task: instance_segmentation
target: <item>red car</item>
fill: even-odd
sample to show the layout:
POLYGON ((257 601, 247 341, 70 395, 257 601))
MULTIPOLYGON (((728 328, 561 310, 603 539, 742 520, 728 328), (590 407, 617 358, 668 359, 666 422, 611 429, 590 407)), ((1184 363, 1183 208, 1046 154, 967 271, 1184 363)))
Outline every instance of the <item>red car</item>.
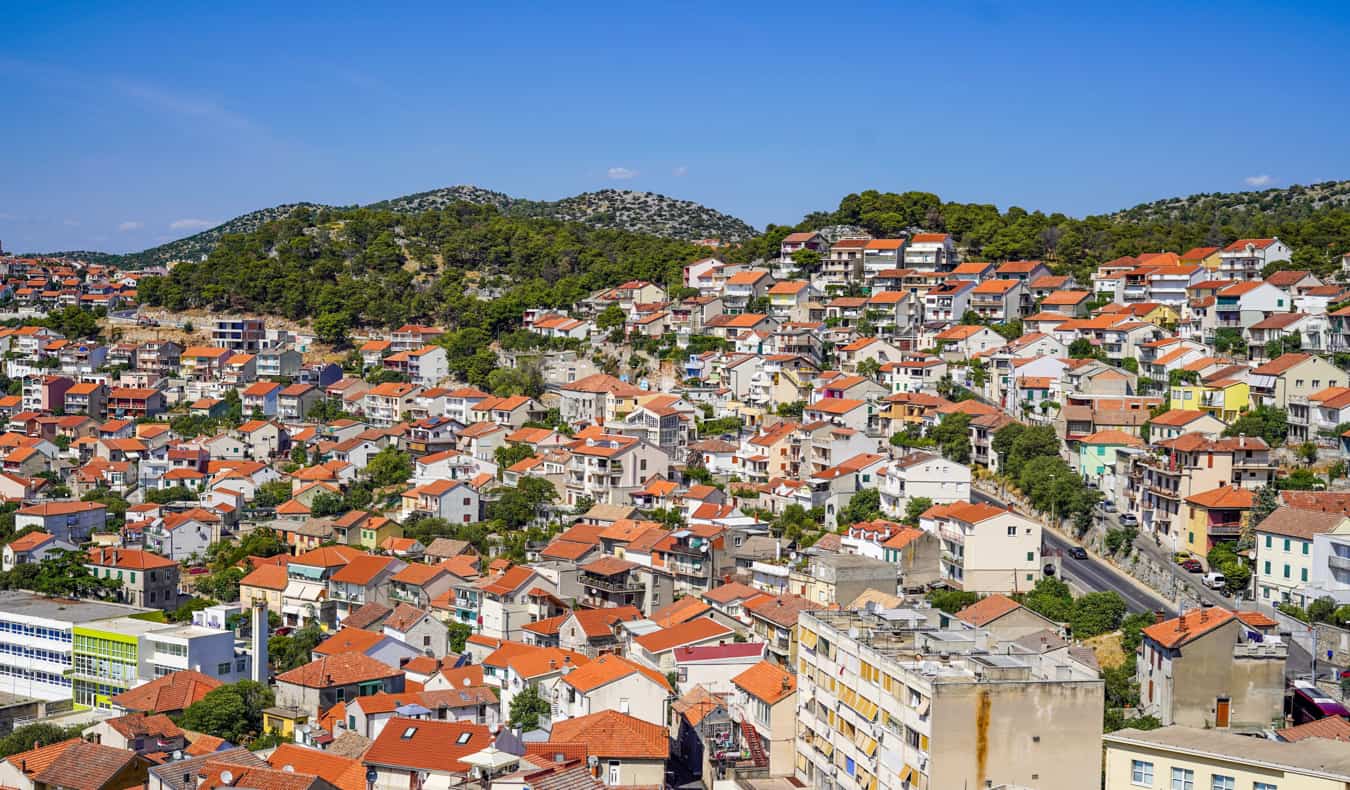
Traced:
POLYGON ((1203 565, 1198 559, 1188 559, 1180 563, 1180 567, 1191 573, 1199 573, 1203 572, 1203 565))

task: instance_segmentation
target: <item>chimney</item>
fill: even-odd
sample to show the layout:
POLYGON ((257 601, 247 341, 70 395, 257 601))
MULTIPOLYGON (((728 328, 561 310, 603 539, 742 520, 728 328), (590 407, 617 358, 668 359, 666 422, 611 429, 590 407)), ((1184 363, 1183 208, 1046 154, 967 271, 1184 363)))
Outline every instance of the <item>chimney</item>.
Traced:
POLYGON ((1154 612, 1155 624, 1164 622, 1165 618, 1165 614, 1163 610, 1155 610, 1154 612))
POLYGON ((256 599, 252 601, 252 626, 251 641, 252 663, 251 679, 262 684, 267 684, 269 677, 268 631, 268 612, 264 600, 256 599))

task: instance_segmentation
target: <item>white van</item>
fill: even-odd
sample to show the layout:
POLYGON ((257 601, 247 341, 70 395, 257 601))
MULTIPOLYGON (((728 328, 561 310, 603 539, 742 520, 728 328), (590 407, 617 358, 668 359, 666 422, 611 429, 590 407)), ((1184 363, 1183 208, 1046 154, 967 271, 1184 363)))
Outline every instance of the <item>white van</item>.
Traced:
POLYGON ((1211 571, 1205 575, 1203 581, 1204 585, 1211 589, 1218 590, 1226 589, 1226 579, 1223 574, 1211 571))

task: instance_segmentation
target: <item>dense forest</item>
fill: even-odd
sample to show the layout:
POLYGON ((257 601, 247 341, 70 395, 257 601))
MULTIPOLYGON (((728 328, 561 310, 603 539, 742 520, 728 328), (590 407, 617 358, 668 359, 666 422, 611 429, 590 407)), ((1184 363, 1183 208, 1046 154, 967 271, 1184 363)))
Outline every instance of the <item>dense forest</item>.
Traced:
POLYGON ((520 219, 501 216, 494 207, 460 203, 441 209, 411 215, 368 209, 337 210, 301 207, 285 218, 265 223, 251 232, 224 236, 206 261, 177 264, 167 277, 143 277, 138 294, 145 304, 173 309, 200 308, 273 314, 297 320, 312 318, 326 328, 365 325, 392 327, 415 321, 483 329, 493 336, 518 326, 525 307, 569 307, 595 290, 637 278, 678 287, 683 265, 698 258, 705 250, 680 240, 543 219, 520 219))
POLYGON ((1139 206, 1116 214, 1078 218, 1011 207, 1002 212, 995 205, 944 202, 935 194, 923 192, 885 193, 872 190, 846 196, 834 212, 814 212, 795 225, 770 225, 765 232, 733 252, 733 260, 751 260, 777 252, 781 239, 790 232, 842 225, 858 226, 879 237, 919 231, 950 232, 969 260, 1041 259, 1062 273, 1072 272, 1082 280, 1099 263, 1125 255, 1162 251, 1183 252, 1195 246, 1219 246, 1238 238, 1278 236, 1294 250, 1293 265, 1324 272, 1337 265, 1339 256, 1350 251, 1350 205, 1343 198, 1350 190, 1348 182, 1258 192, 1191 196, 1139 206))

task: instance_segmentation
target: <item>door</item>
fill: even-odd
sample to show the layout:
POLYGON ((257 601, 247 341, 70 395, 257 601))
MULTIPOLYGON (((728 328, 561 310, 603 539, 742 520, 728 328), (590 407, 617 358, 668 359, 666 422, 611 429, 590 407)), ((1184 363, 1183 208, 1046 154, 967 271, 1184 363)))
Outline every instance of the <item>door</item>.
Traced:
POLYGON ((1226 697, 1219 697, 1216 702, 1216 728, 1226 728, 1229 726, 1230 714, 1230 699, 1226 697))

